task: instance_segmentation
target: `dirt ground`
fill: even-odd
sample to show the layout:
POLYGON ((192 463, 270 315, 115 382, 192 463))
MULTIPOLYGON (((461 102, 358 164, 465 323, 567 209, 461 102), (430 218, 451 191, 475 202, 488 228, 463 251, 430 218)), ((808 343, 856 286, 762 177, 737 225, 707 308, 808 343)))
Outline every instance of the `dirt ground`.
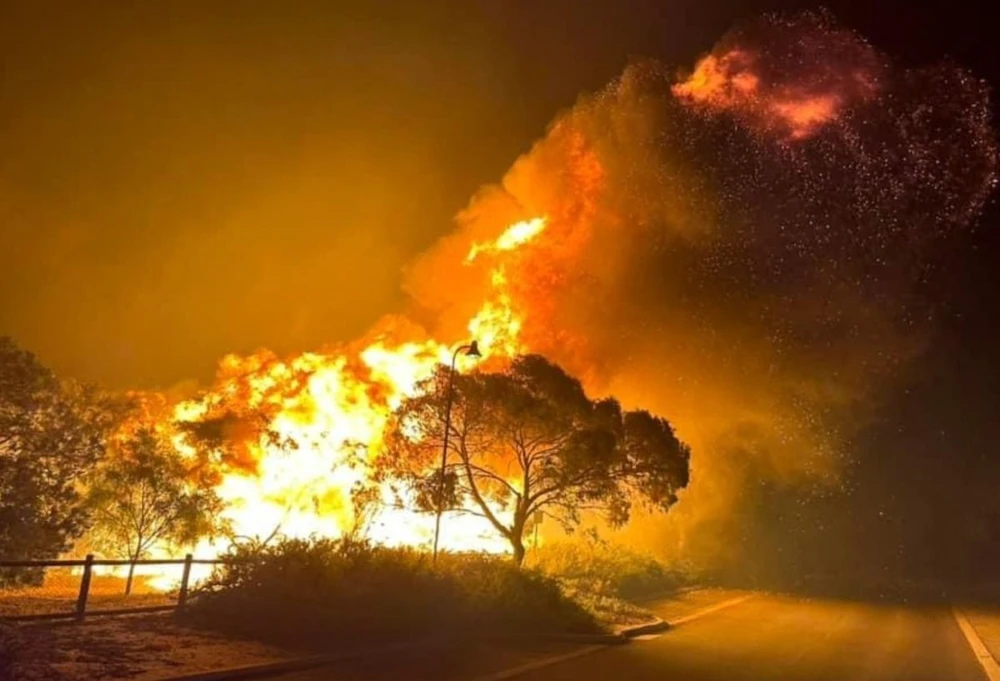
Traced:
MULTIPOLYGON (((293 654, 255 643, 234 640, 205 631, 189 629, 176 624, 172 612, 152 614, 89 618, 82 624, 69 619, 3 624, 2 656, 16 659, 16 667, 0 671, 0 681, 94 681, 111 680, 148 681, 225 667, 281 660, 293 654)), ((0 590, 0 617, 22 615, 73 612, 79 592, 80 576, 67 570, 49 570, 42 587, 0 590)), ((91 582, 87 612, 114 609, 176 604, 176 594, 154 590, 141 575, 137 577, 130 595, 124 596, 125 581, 118 576, 95 576, 91 582)))
POLYGON ((79 623, 73 621, 22 623, 15 626, 20 649, 19 657, 30 662, 28 669, 35 668, 38 681, 96 681, 127 678, 131 681, 147 681, 220 668, 262 663, 293 657, 291 653, 253 642, 235 640, 208 632, 186 628, 176 624, 171 613, 96 618, 79 623))
MULTIPOLYGON (((179 625, 171 612, 163 613, 91 618, 80 624, 72 620, 17 623, 3 625, 17 643, 17 656, 22 663, 16 681, 154 681, 175 676, 229 667, 258 664, 296 657, 296 653, 250 641, 235 640, 212 632, 179 625)), ((47 584, 48 589, 0 593, 0 603, 9 610, 15 606, 22 611, 62 602, 62 609, 72 608, 76 587, 59 590, 56 584, 47 584)), ((651 615, 647 610, 613 599, 588 605, 600 613, 610 629, 648 619, 651 615)), ((527 643, 501 645, 489 644, 468 662, 477 668, 484 662, 487 650, 507 667, 534 654, 531 650, 521 650, 527 643)), ((157 593, 134 594, 124 602, 117 584, 106 582, 97 589, 93 603, 123 603, 128 606, 151 604, 153 599, 167 598, 157 593)), ((546 654, 557 644, 545 643, 546 654)), ((692 594, 680 600, 700 600, 692 594)))

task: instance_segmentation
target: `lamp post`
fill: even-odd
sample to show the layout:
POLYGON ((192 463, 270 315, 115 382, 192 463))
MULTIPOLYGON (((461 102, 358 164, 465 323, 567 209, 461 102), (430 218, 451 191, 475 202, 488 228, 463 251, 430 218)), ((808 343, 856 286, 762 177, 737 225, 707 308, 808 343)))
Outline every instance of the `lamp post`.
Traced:
POLYGON ((453 403, 454 380, 457 357, 462 352, 471 357, 481 357, 477 342, 473 340, 468 344, 460 346, 454 352, 450 368, 446 399, 445 424, 437 499, 437 510, 435 524, 432 561, 436 562, 438 553, 439 535, 444 503, 444 490, 450 430, 451 411, 453 403))

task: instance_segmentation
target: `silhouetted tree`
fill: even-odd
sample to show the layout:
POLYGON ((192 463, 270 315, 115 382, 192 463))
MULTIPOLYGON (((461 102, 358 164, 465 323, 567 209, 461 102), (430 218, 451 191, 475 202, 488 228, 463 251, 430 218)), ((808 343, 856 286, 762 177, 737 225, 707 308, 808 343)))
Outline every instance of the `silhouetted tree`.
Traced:
POLYGON ((572 530, 586 509, 601 512, 614 526, 626 523, 634 500, 665 512, 677 499, 676 493, 688 483, 689 448, 677 439, 668 421, 643 411, 623 411, 616 399, 590 400, 577 380, 538 355, 517 357, 504 372, 456 375, 449 442, 449 460, 443 480, 438 470, 444 430, 448 371, 445 367, 420 387, 416 396, 405 400, 393 418, 386 440, 386 454, 379 459, 379 477, 404 481, 415 494, 418 507, 428 510, 443 509, 482 516, 511 544, 514 560, 520 565, 525 555, 524 534, 537 514, 545 514, 572 530))
POLYGON ((141 429, 128 439, 118 444, 93 477, 88 494, 88 502, 93 514, 92 540, 95 546, 108 553, 125 557, 131 561, 125 588, 126 595, 131 592, 136 561, 143 559, 157 543, 188 545, 203 537, 212 536, 221 529, 219 517, 223 504, 212 488, 201 484, 175 450, 153 430, 141 429))
MULTIPOLYGON (((78 482, 102 455, 113 414, 109 401, 90 388, 62 382, 31 353, 18 347, 12 339, 0 336, 0 556, 9 559, 51 559, 69 548, 72 541, 82 533, 87 523, 78 482)), ((42 572, 18 571, 0 575, 0 582, 39 582, 42 572)))

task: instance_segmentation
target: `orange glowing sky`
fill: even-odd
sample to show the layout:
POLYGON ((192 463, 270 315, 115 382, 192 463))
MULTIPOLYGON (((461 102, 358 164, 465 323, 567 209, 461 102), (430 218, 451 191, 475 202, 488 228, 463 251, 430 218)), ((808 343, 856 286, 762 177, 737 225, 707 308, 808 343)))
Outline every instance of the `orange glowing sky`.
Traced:
MULTIPOLYGON (((4 3, 0 17, 0 328, 62 373, 118 387, 176 388, 171 394, 190 396, 191 383, 295 367, 348 344, 352 363, 391 372, 405 342, 431 343, 402 362, 405 368, 437 356, 433 345, 466 338, 470 322, 518 322, 526 347, 544 350, 598 390, 620 391, 629 402, 664 412, 694 444, 701 506, 688 502, 675 517, 718 520, 767 482, 825 476, 844 405, 864 405, 884 378, 917 352, 936 316, 910 317, 907 267, 893 258, 933 242, 909 237, 969 224, 989 194, 993 145, 978 81, 962 71, 907 73, 898 98, 882 99, 893 66, 850 30, 834 30, 828 45, 785 41, 806 56, 799 62, 759 51, 774 35, 740 44, 745 32, 711 47, 730 26, 735 9, 722 3, 541 3, 535 8, 433 2, 343 4, 322 8, 248 1, 228 10, 197 3, 125 7, 4 3), (849 126, 871 115, 889 130, 918 94, 934 115, 909 147, 865 137, 879 126, 849 126), (729 119, 753 136, 733 153, 722 147, 695 150, 698 133, 729 119), (495 241, 510 224, 546 216, 531 259, 495 241), (683 110, 703 118, 677 126, 670 85, 683 110), (920 135, 936 128, 954 136, 922 147, 920 135), (816 141, 816 158, 784 152, 816 141), (660 60, 624 70, 635 53, 660 60), (692 80, 676 82, 674 65, 689 65, 692 80), (399 333, 393 344, 370 345, 391 329, 399 333)), ((923 17, 938 43, 898 19, 931 11, 909 3, 857 27, 914 63, 954 54, 989 72, 1000 59, 975 52, 955 7, 923 17)), ((735 534, 698 535, 695 522, 654 535, 665 544, 680 535, 727 548, 735 534)), ((739 16, 754 15, 769 3, 740 3, 739 16)))

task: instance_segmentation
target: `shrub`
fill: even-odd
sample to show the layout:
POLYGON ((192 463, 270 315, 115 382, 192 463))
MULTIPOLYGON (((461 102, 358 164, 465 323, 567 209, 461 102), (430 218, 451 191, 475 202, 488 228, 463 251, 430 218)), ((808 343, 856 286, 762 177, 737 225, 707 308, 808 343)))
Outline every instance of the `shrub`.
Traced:
POLYGON ((517 569, 506 557, 442 554, 435 566, 426 554, 403 548, 387 548, 345 539, 341 540, 285 540, 272 547, 254 550, 236 548, 230 556, 231 564, 221 567, 197 590, 185 618, 213 628, 274 643, 320 649, 334 642, 341 644, 377 637, 399 639, 434 633, 502 633, 540 631, 594 632, 600 629, 591 616, 563 594, 557 582, 535 571, 517 569))
POLYGON ((636 598, 679 588, 693 582, 690 570, 670 567, 650 556, 621 546, 598 541, 576 541, 572 542, 556 542, 542 546, 531 552, 530 564, 543 573, 558 580, 563 586, 572 592, 609 597, 636 598))

